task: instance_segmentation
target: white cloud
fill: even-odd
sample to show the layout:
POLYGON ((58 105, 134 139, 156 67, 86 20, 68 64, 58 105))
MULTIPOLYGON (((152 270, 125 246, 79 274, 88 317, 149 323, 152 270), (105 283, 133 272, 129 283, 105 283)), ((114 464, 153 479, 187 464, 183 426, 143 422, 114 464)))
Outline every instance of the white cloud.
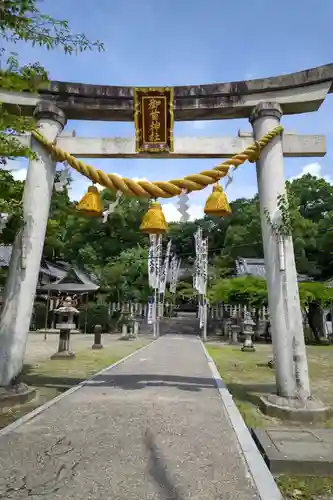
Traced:
POLYGON ((137 182, 140 181, 144 181, 148 182, 150 181, 146 178, 142 177, 133 177, 132 180, 137 182))
MULTIPOLYGON (((179 222, 181 218, 181 215, 177 208, 175 204, 171 203, 163 204, 163 211, 166 218, 167 222, 179 222)), ((203 209, 203 205, 193 204, 189 206, 188 212, 190 216, 191 221, 202 218, 204 215, 203 209)))
POLYGON ((12 173, 14 179, 18 181, 23 181, 26 179, 28 162, 26 161, 28 160, 21 159, 17 159, 15 160, 7 160, 7 162, 4 168, 12 173))
POLYGON ((25 181, 27 173, 27 169, 25 168, 21 168, 23 169, 13 170, 11 172, 13 176, 14 180, 19 181, 25 181))
POLYGON ((304 166, 299 174, 295 176, 289 178, 290 181, 301 178, 303 176, 309 174, 317 178, 322 178, 327 182, 331 184, 333 184, 333 180, 330 176, 321 174, 322 166, 317 162, 315 162, 304 166))

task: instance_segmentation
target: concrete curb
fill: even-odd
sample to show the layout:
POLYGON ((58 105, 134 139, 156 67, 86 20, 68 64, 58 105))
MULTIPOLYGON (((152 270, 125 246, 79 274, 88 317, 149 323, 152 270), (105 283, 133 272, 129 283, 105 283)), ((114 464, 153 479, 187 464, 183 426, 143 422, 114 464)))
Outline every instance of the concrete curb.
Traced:
POLYGON ((28 422, 64 398, 65 398, 74 393, 80 389, 99 376, 104 374, 107 371, 117 366, 148 347, 150 345, 158 339, 153 339, 150 343, 133 352, 101 370, 87 379, 72 387, 58 396, 40 406, 7 426, 0 430, 0 438, 14 431, 19 427, 24 424, 28 422))
POLYGON ((204 344, 200 338, 200 341, 213 377, 232 426, 235 432, 242 452, 244 456, 255 485, 262 500, 283 500, 283 497, 275 482, 273 477, 259 451, 231 395, 223 381, 213 360, 209 354, 204 344))

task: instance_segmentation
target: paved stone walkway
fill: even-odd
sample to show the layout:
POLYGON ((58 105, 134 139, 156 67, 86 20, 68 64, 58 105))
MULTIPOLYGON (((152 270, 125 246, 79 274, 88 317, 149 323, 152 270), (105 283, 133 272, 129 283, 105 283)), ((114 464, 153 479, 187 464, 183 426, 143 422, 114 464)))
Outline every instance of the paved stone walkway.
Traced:
POLYGON ((196 338, 167 336, 161 338, 119 365, 109 370, 74 393, 62 399, 33 419, 0 438, 0 499, 65 500, 168 500, 256 500, 260 498, 241 452, 236 436, 217 389, 200 342, 196 338))

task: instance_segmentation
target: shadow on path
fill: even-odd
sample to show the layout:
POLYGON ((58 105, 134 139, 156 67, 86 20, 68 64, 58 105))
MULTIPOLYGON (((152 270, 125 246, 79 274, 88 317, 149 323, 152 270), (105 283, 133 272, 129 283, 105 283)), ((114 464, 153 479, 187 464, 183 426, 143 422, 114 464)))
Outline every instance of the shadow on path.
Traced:
MULTIPOLYGON (((184 391, 198 392, 204 389, 216 387, 214 380, 209 377, 190 377, 173 375, 145 374, 132 375, 114 374, 105 374, 97 377, 92 380, 87 382, 87 386, 108 387, 121 388, 125 390, 138 390, 147 387, 174 387, 184 391)), ((82 379, 67 377, 55 377, 36 374, 31 374, 31 376, 28 371, 23 375, 22 380, 29 385, 40 387, 66 388, 80 383, 82 379)))
POLYGON ((276 392, 276 388, 275 384, 270 384, 266 383, 260 384, 249 384, 245 383, 243 384, 230 382, 227 386, 233 397, 240 401, 247 403, 250 403, 256 406, 260 403, 260 396, 261 396, 276 392))
POLYGON ((148 472, 154 481, 158 485, 160 492, 160 498, 166 500, 182 500, 184 497, 180 493, 178 488, 174 485, 170 476, 168 473, 166 463, 160 451, 157 446, 153 435, 151 431, 147 428, 144 439, 144 443, 149 453, 148 472))

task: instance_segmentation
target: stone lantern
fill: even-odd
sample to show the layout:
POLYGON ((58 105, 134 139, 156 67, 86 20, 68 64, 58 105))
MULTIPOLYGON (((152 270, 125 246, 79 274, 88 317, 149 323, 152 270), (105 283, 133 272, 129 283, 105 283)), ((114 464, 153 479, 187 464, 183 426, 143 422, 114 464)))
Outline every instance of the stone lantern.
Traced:
POLYGON ((247 311, 245 314, 244 323, 243 321, 244 328, 243 333, 245 337, 244 343, 241 349, 242 351, 247 352, 251 352, 255 351, 255 347, 252 341, 252 337, 254 333, 254 329, 255 323, 252 318, 251 314, 247 311))
POLYGON ((64 301, 62 306, 55 310, 55 312, 58 316, 58 322, 55 328, 60 330, 59 337, 58 352, 57 352, 51 356, 51 359, 67 359, 75 357, 75 352, 70 350, 70 334, 71 330, 75 328, 74 317, 76 315, 80 312, 72 305, 72 301, 71 297, 66 297, 64 301))

